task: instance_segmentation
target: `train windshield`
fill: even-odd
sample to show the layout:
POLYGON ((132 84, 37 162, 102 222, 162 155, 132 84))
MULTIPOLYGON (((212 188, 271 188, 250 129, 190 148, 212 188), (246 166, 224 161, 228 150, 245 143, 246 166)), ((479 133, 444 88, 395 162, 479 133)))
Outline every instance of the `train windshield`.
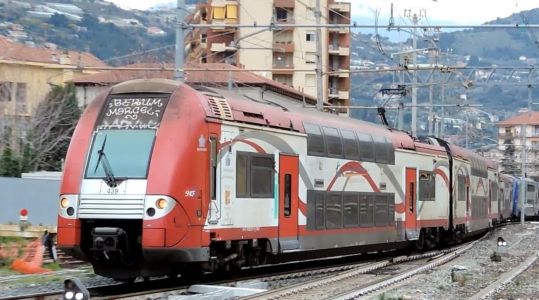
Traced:
POLYGON ((95 134, 90 154, 86 168, 85 178, 103 178, 107 180, 135 178, 136 179, 143 179, 147 177, 149 161, 155 137, 155 130, 101 130, 95 134))

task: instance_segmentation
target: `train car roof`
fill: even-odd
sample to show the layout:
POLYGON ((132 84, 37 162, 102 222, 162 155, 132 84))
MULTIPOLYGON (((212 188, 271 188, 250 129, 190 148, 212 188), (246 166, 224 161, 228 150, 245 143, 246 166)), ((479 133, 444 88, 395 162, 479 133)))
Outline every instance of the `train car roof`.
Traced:
POLYGON ((304 133, 303 122, 310 123, 343 129, 347 129, 370 134, 376 136, 381 136, 390 139, 396 148, 415 149, 415 143, 408 133, 392 129, 385 126, 321 111, 316 110, 313 105, 306 105, 302 102, 275 94, 261 93, 258 90, 238 89, 231 91, 221 88, 216 88, 207 87, 199 90, 208 97, 208 91, 221 96, 228 104, 232 113, 233 120, 239 122, 250 123, 288 130, 298 131, 304 133))

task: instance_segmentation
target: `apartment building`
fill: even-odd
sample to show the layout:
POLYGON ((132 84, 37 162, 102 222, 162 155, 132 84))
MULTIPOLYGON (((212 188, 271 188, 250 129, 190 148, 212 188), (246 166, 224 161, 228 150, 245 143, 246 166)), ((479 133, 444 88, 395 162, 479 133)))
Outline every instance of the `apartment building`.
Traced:
POLYGON ((500 152, 499 158, 502 171, 515 174, 520 176, 521 172, 522 156, 522 148, 524 144, 526 157, 525 162, 526 167, 525 170, 528 177, 539 178, 539 112, 525 112, 496 124, 499 128, 498 137, 498 148, 500 152))
MULTIPOLYGON (((188 19, 194 22, 215 25, 210 28, 196 30, 190 34, 190 60, 205 63, 228 63, 250 70, 254 70, 257 74, 287 85, 314 97, 317 95, 316 76, 316 28, 302 27, 274 28, 250 27, 226 28, 227 24, 259 25, 272 24, 281 24, 316 25, 316 0, 208 0, 207 3, 199 5, 196 13, 188 19)), ((349 95, 350 81, 348 72, 350 68, 350 31, 348 27, 322 29, 322 48, 323 90, 324 100, 334 105, 350 105, 349 95)), ((321 24, 350 24, 350 3, 333 0, 321 0, 321 24)))

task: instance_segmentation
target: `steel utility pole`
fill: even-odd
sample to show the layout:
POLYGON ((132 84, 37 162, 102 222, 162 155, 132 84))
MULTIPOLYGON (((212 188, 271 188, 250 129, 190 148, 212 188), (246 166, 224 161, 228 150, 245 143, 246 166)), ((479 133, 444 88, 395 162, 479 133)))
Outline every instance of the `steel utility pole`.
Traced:
POLYGON ((521 225, 524 225, 525 215, 525 210, 524 206, 526 202, 525 200, 526 196, 526 189, 525 174, 526 176, 525 170, 526 162, 525 164, 526 156, 526 148, 525 129, 526 125, 522 124, 521 130, 522 142, 521 165, 521 177, 522 175, 521 184, 521 193, 520 191, 521 197, 519 202, 520 204, 520 219, 521 225))
MULTIPOLYGON (((322 111, 323 109, 324 98, 323 83, 323 79, 322 66, 323 68, 322 59, 323 59, 322 54, 322 32, 321 27, 317 27, 316 32, 316 55, 317 59, 316 68, 317 90, 317 101, 316 106, 317 110, 322 111)), ((320 0, 316 0, 316 9, 315 14, 317 26, 321 24, 321 11, 320 0)))
POLYGON ((185 49, 184 34, 184 26, 185 26, 184 22, 185 16, 184 12, 185 6, 185 0, 177 0, 177 7, 176 34, 175 57, 175 63, 174 78, 175 80, 184 81, 184 53, 185 49))
MULTIPOLYGON (((423 8, 419 12, 419 16, 416 12, 412 14, 410 9, 404 11, 405 18, 408 17, 414 24, 412 36, 413 42, 412 48, 413 47, 412 59, 414 67, 418 66, 417 65, 417 55, 415 51, 417 48, 417 27, 416 27, 418 23, 422 18, 426 16, 426 12, 423 8)), ((411 132, 412 136, 417 136, 417 106, 416 108, 417 102, 417 73, 415 70, 413 75, 412 92, 412 117, 411 132)))

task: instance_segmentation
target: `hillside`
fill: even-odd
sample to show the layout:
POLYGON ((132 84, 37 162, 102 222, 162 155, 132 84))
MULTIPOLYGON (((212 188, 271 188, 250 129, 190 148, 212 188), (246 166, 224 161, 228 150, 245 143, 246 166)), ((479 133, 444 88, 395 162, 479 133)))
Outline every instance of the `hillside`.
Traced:
MULTIPOLYGON (((82 51, 88 51, 113 65, 132 62, 129 57, 122 59, 112 59, 136 52, 143 52, 151 49, 167 47, 160 51, 152 52, 152 56, 157 60, 171 58, 174 41, 174 12, 164 10, 148 11, 124 10, 108 2, 87 0, 61 1, 53 3, 37 0, 16 1, 6 0, 0 0, 0 35, 7 36, 19 42, 39 46, 45 45, 50 47, 67 48, 82 51)), ((140 59, 139 55, 134 59, 140 59)))

